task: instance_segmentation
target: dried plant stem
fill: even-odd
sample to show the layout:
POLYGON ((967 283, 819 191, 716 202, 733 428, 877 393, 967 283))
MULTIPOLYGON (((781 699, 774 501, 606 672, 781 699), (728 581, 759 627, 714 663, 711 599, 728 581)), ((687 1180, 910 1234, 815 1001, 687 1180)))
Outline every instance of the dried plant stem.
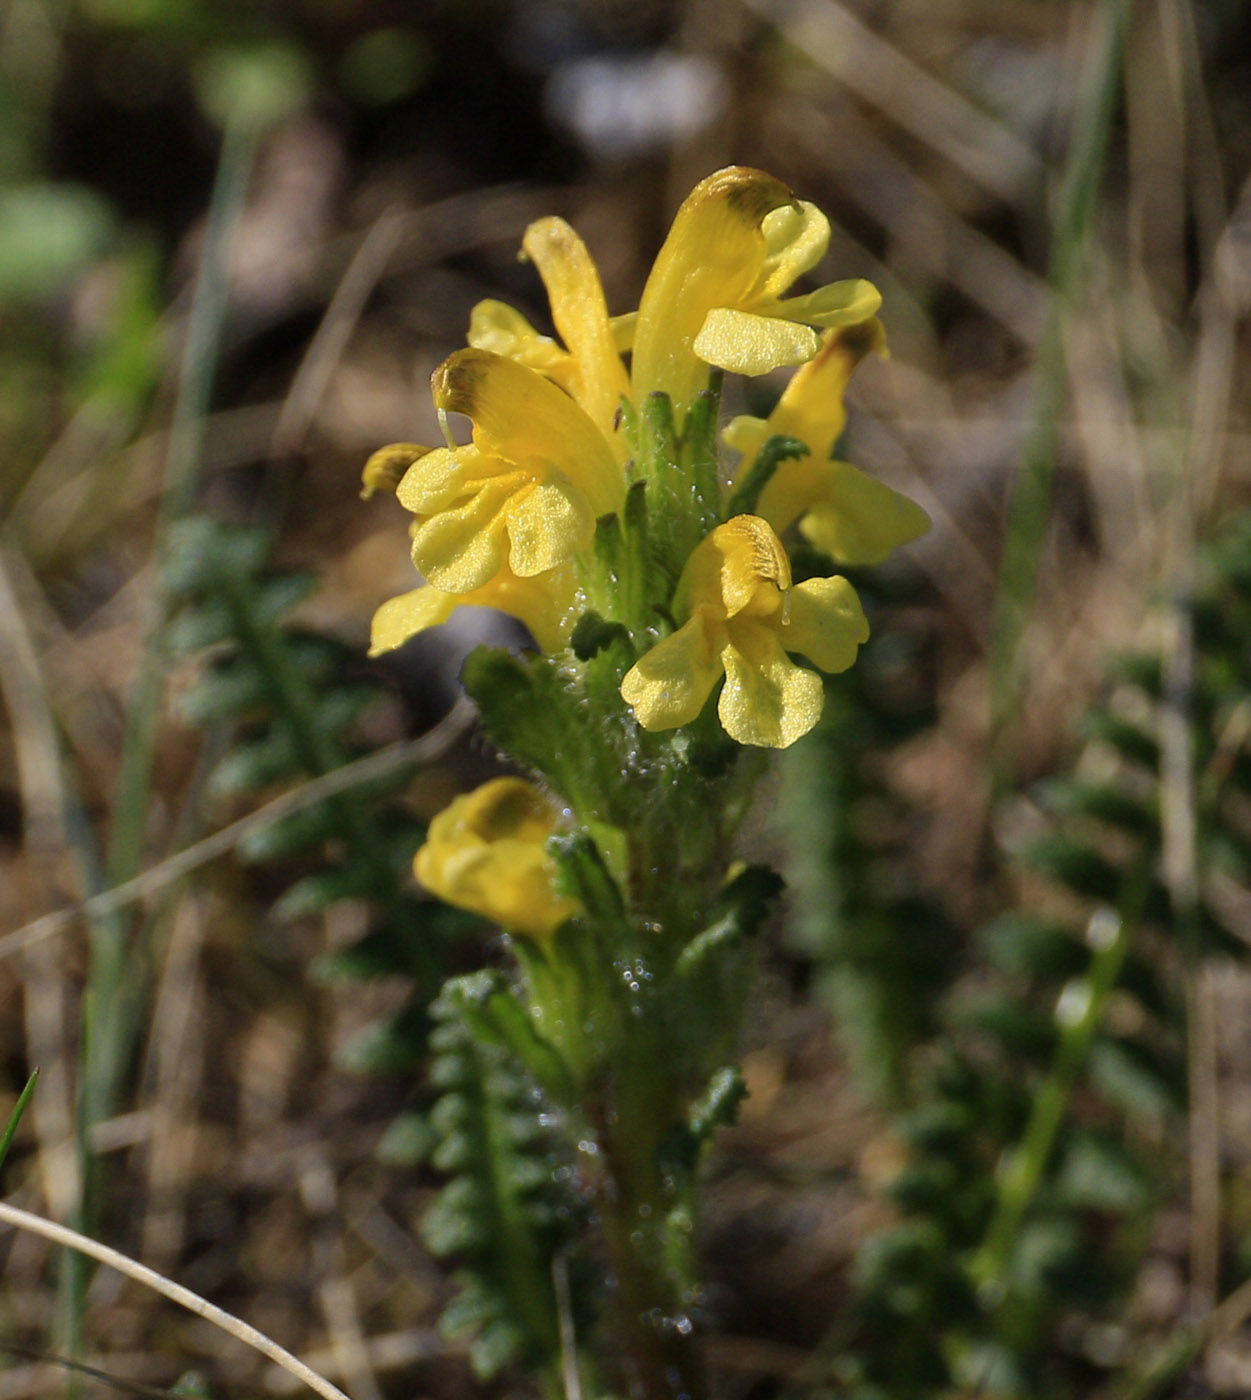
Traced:
POLYGON ((1195 584, 1195 541, 1221 471, 1230 407, 1239 310, 1222 275, 1222 251, 1235 227, 1225 203, 1222 164, 1197 59, 1193 7, 1159 7, 1163 47, 1193 152, 1189 161, 1192 205, 1205 275, 1196 300, 1199 328, 1185 406, 1185 436, 1167 516, 1173 604, 1165 671, 1165 703, 1161 719, 1161 815, 1163 827, 1162 873, 1173 909, 1174 932, 1183 953, 1187 1017, 1190 1201, 1190 1303, 1199 1317, 1208 1313, 1217 1301, 1221 1269, 1221 1139, 1217 1032, 1212 969, 1201 956, 1200 833, 1216 814, 1216 799, 1196 774, 1193 734, 1196 657, 1192 602, 1195 584))
POLYGON ((278 458, 300 449, 366 304, 403 238, 406 221, 403 211, 391 207, 376 220, 361 243, 342 278, 307 349, 284 402, 271 440, 271 455, 278 458))
POLYGON ((747 8, 774 25, 810 59, 913 136, 938 150, 953 164, 1008 203, 1025 202, 1036 188, 1041 172, 1038 156, 1017 135, 951 86, 937 79, 836 0, 743 0, 747 8))
POLYGON ((76 1251, 110 1267, 198 1315, 265 1356, 302 1381, 326 1400, 350 1400, 346 1394, 257 1329, 148 1267, 73 1230, 7 1204, 0 1203, 0 1221, 76 1251))
MULTIPOLYGON (((90 888, 90 868, 93 858, 78 800, 66 770, 47 685, 13 575, 21 569, 21 555, 6 539, 0 537, 0 702, 8 711, 12 725, 32 897, 43 904, 63 893, 61 866, 69 853, 82 887, 90 888)), ((56 1214, 68 1214, 76 1209, 82 1187, 74 1142, 74 1087, 69 1076, 71 1025, 56 966, 48 950, 30 949, 23 958, 22 981, 28 1063, 45 1066, 42 1088, 32 1107, 46 1199, 56 1214)))
MULTIPOLYGON (((162 642, 170 605, 163 581, 173 525, 193 502, 217 357, 228 300, 227 262, 230 242, 243 209, 257 136, 247 121, 233 120, 226 127, 209 207, 202 257, 193 290, 179 372, 153 549, 155 581, 145 621, 142 658, 128 699, 104 878, 110 886, 126 882, 138 873, 144 849, 165 684, 166 653, 162 642)), ((88 976, 83 998, 83 1026, 77 1118, 79 1166, 83 1186, 76 1221, 89 1231, 94 1211, 94 1171, 89 1144, 92 1127, 112 1113, 133 1054, 137 1029, 146 1022, 149 978, 145 948, 117 910, 91 928, 88 976)), ((85 1272, 79 1255, 68 1257, 65 1304, 65 1348, 73 1357, 80 1353, 85 1272)))
POLYGON ((379 779, 403 767, 427 762, 443 753, 470 726, 473 704, 463 699, 427 733, 414 740, 398 742, 285 793, 255 811, 163 861, 139 875, 74 906, 53 911, 0 938, 0 960, 71 928, 80 917, 99 918, 157 893, 198 868, 231 851, 250 835, 328 798, 379 779))

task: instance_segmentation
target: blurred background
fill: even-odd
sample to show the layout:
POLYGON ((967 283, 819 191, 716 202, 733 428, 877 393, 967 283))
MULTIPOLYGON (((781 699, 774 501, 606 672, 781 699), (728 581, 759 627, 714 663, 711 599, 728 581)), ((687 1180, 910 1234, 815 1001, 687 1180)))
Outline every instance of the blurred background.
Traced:
MULTIPOLYGON (((614 313, 632 308, 677 203, 700 177, 730 162, 764 167, 828 213, 834 233, 818 279, 865 276, 881 287, 891 354, 857 371, 845 455, 924 504, 934 529, 896 564, 860 579, 879 637, 831 699, 823 736, 779 764, 750 841, 785 870, 793 893, 769 947, 746 1061, 751 1097, 709 1171, 709 1349, 727 1395, 1251 1394, 1251 1337, 1237 1290, 1251 1274, 1251 1004, 1243 961, 1251 931, 1242 764, 1251 683, 1245 644, 1251 255, 1251 6, 1226 0, 7 0, 0 7, 0 1124, 35 1065, 43 1074, 3 1173, 9 1200, 82 1227, 209 1295, 323 1367, 358 1399, 479 1391, 462 1345, 434 1330, 451 1269, 422 1246, 418 1223, 432 1194, 423 1010, 441 975, 500 956, 476 926, 421 904, 403 874, 425 817, 497 764, 455 698, 458 662, 478 640, 516 637, 477 611, 379 663, 364 660, 372 610, 413 583, 402 513, 389 498, 358 501, 360 465, 380 444, 439 440, 427 380, 488 295, 548 326, 540 283, 516 253, 529 220, 559 212, 591 246, 614 313), (999 1154, 1020 1138, 1039 1084, 1059 1093, 1065 1123, 1038 1154, 1040 1176, 1018 1214, 989 1184, 999 1154), (1020 1308, 987 1319, 941 1268, 985 1237, 1020 1308), (1058 991, 1104 967, 1096 1026, 1055 1015, 1058 991), (1105 968, 1095 911, 1134 925, 1133 954, 1105 968), (369 758, 327 807, 308 786, 369 758), (1139 1361, 1154 1346, 1170 1363, 1145 1378, 1139 1361), (363 877, 356 848, 387 851, 363 877)), ((72 1382, 39 1352, 80 1355, 115 1375, 165 1387, 195 1368, 217 1394, 285 1394, 285 1380, 208 1328, 110 1275, 67 1266, 35 1238, 0 1233, 0 1400, 57 1394, 72 1382)), ((730 386, 732 408, 766 412, 785 379, 730 386)), ((525 1387, 507 1367, 488 1383, 500 1393, 525 1387)))

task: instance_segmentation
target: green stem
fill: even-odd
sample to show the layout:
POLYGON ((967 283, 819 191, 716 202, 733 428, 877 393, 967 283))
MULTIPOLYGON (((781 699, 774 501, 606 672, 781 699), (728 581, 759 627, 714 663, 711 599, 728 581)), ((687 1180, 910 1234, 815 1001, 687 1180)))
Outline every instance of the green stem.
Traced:
POLYGON ((215 363, 228 303, 227 267, 230 237, 242 211, 255 150, 255 130, 242 121, 226 128, 208 215, 203 254, 192 298, 169 436, 169 447, 153 552, 157 576, 155 600, 148 621, 146 644, 128 710, 107 874, 110 886, 132 877, 141 861, 161 699, 164 685, 164 656, 160 642, 168 617, 169 602, 162 581, 172 526, 185 515, 193 502, 215 375, 215 363))
POLYGON ((1152 883, 1148 869, 1138 869, 1128 878, 1126 894, 1117 911, 1105 908, 1092 915, 1088 936, 1096 950, 1086 974, 1067 983, 1055 1011, 1061 1034, 1048 1074, 1037 1091, 1021 1141, 997 1176, 996 1207, 981 1248, 970 1264, 970 1274, 985 1299, 994 1307, 1002 1291, 1011 1254, 1024 1220, 1035 1199, 1056 1142, 1072 1092, 1088 1060, 1090 1048, 1123 965, 1152 883))
MULTIPOLYGON (((193 501, 214 377, 215 360, 227 308, 227 257, 230 237, 242 211, 255 148, 255 128, 241 121, 226 127, 210 204, 202 258, 195 283, 170 430, 169 448, 153 546, 154 596, 147 621, 141 661, 128 704, 105 875, 106 887, 121 885, 136 875, 142 859, 165 675, 162 639, 170 607, 163 583, 171 528, 193 501)), ((83 1199, 75 1224, 85 1233, 91 1233, 94 1194, 89 1137, 91 1127, 112 1112, 143 1016, 133 1014, 137 969, 144 980, 143 965, 136 962, 128 920, 119 914, 99 921, 90 932, 90 973, 84 997, 78 1149, 83 1171, 83 1199)), ((65 1349, 75 1356, 81 1349, 86 1260, 71 1251, 66 1256, 65 1349)))
POLYGON ((621 1355, 620 1362, 630 1400, 705 1400, 707 1385, 689 1316, 691 1281, 682 1277, 674 1261, 688 1250, 689 1237, 673 1240, 675 1208, 681 1205, 678 1184, 662 1165, 660 1134, 675 1116, 676 1096, 656 1083, 657 1061, 633 1056, 623 1073, 634 1082, 601 1119, 600 1148, 605 1168, 599 1191, 600 1226, 613 1282, 612 1300, 621 1355))
POLYGON ((29 1077, 15 1105, 3 1134, 0 1134, 0 1167, 4 1163, 21 1119, 34 1091, 39 1075, 39 1070, 37 1067, 29 1077))

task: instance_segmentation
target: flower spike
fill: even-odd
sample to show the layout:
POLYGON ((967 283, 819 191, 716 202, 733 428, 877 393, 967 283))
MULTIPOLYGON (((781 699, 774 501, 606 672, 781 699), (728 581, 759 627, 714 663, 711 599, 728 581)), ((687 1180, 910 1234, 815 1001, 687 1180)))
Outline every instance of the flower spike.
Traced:
POLYGON ((679 209, 634 313, 610 316, 598 272, 581 238, 558 217, 531 222, 522 241, 551 302, 550 335, 501 301, 481 301, 472 312, 468 346, 440 365, 431 380, 445 445, 396 444, 369 459, 365 490, 390 490, 413 515, 412 553, 428 584, 382 604, 372 622, 372 653, 385 652, 469 606, 494 606, 526 623, 541 654, 476 647, 460 676, 489 742, 544 787, 506 776, 458 798, 432 819, 413 868, 430 894, 509 930, 515 982, 498 971, 452 982, 440 1003, 462 1023, 438 1028, 451 1050, 435 1068, 447 1095, 434 1122, 449 1133, 433 1164, 457 1170, 481 1149, 490 1175, 463 1175, 434 1234, 459 1248, 485 1218, 473 1212, 502 1182, 517 1226, 491 1242, 492 1275, 459 1312, 488 1320, 476 1350, 498 1357, 515 1334, 545 1373, 561 1360, 559 1273, 549 1266, 575 1220, 596 1231, 615 1309, 585 1334, 610 1340, 620 1370, 595 1369, 612 1393, 662 1396, 707 1390, 683 1328, 656 1329, 656 1318, 684 1317, 698 1289, 690 1244, 699 1151, 716 1126, 732 1119, 743 1081, 725 1062, 741 1026, 744 954, 781 882, 759 865, 735 872, 735 842, 762 767, 736 746, 786 749, 818 724, 829 674, 849 668, 870 632, 857 594, 845 577, 794 578, 782 532, 793 526, 845 562, 873 561, 924 527, 918 508, 831 455, 844 426, 843 390, 858 359, 882 344, 877 291, 861 280, 795 288, 823 260, 830 234, 826 218, 767 173, 733 166, 703 180, 679 209), (759 376, 783 365, 797 369, 770 418, 737 418, 724 438, 742 456, 731 482, 718 455, 719 369, 759 376), (554 1230, 549 1185, 564 1193, 566 1219, 554 1230), (552 1172, 548 1133, 573 1172, 552 1172), (506 1282, 508 1312, 495 1309, 495 1274, 506 1282), (529 1155, 507 1157, 514 1136, 529 1155))

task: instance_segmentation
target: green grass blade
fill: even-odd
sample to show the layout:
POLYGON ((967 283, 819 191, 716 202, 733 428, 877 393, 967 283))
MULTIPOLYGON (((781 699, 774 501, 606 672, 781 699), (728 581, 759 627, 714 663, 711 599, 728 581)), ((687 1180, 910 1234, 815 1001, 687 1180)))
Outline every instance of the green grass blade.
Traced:
POLYGON ((1026 441, 1012 496, 990 644, 989 673, 991 715, 990 782, 992 796, 1001 796, 1011 785, 1014 770, 1013 751, 1024 682, 1020 653, 1034 605, 1039 563, 1048 527, 1052 486, 1060 439, 1060 420, 1066 399, 1067 365, 1064 346, 1064 321, 1080 295, 1098 188, 1118 98, 1132 0, 1102 0, 1097 7, 1051 239, 1048 310, 1038 351, 1033 424, 1026 441))
MULTIPOLYGON (((256 130, 242 122, 227 125, 210 203, 202 259, 195 284, 170 431, 170 442, 153 551, 155 581, 141 661, 128 706, 105 874, 107 888, 134 878, 141 862, 165 679, 165 657, 160 642, 170 608, 163 581, 169 550, 170 528, 193 501, 216 362, 228 302, 227 257, 231 235, 242 213, 256 146, 256 130)), ((110 1113, 144 1016, 134 1014, 134 987, 124 991, 135 966, 128 919, 118 913, 91 930, 89 975, 84 997, 84 1024, 79 1107, 79 1154, 83 1165, 84 1199, 76 1224, 90 1234, 93 1214, 89 1137, 91 1127, 110 1113)), ((81 1351, 85 1269, 80 1255, 70 1254, 65 1289, 64 1349, 73 1357, 81 1351)))
POLYGON ((33 1095, 39 1075, 39 1071, 37 1067, 31 1074, 16 1103, 4 1131, 0 1136, 0 1167, 3 1166, 17 1129, 26 1108, 33 1095))

